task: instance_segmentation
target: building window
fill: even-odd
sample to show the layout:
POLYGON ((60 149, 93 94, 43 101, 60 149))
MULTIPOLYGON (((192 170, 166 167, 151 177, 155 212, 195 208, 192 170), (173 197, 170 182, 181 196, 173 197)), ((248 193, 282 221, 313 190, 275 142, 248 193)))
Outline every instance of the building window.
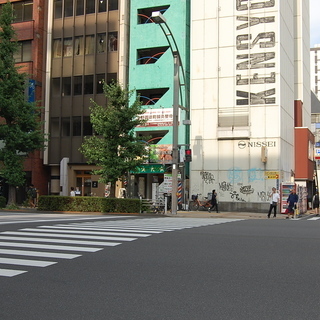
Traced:
POLYGON ((97 74, 96 77, 96 93, 99 94, 103 93, 103 86, 104 84, 105 74, 97 74))
POLYGON ((70 96, 71 94, 71 77, 66 77, 62 78, 62 96, 70 96))
POLYGON ((105 53, 106 51, 106 33, 101 33, 97 34, 97 53, 105 53))
POLYGON ((70 118, 68 117, 63 117, 62 120, 62 137, 69 137, 70 135, 70 118))
POLYGON ((86 14, 90 14, 95 13, 95 0, 86 0, 86 14))
POLYGON ((106 4, 107 0, 98 0, 99 6, 99 7, 98 11, 101 12, 106 12, 106 4))
POLYGON ((60 134, 59 129, 59 118, 57 117, 52 117, 50 123, 50 136, 53 137, 59 137, 60 134))
POLYGON ((53 42, 53 57, 56 58, 60 58, 62 54, 62 43, 61 39, 54 39, 53 42))
POLYGON ((86 35, 85 42, 85 53, 86 55, 93 54, 94 52, 94 35, 88 35, 87 37, 86 35))
POLYGON ((72 44, 72 38, 64 38, 63 49, 63 56, 65 57, 72 56, 73 52, 71 51, 73 51, 72 44))
POLYGON ((72 117, 72 132, 73 136, 81 136, 81 116, 76 116, 72 117))
POLYGON ((106 82, 107 80, 107 85, 111 84, 113 82, 117 82, 117 73, 107 73, 107 77, 106 82))
POLYGON ((109 0, 108 6, 108 10, 118 10, 118 0, 109 0))
POLYGON ((73 16, 73 0, 64 0, 64 17, 68 17, 73 16))
POLYGON ((153 23, 152 16, 152 12, 159 11, 163 14, 164 14, 166 10, 171 6, 167 5, 166 6, 152 7, 145 8, 141 9, 138 10, 138 24, 140 24, 153 23))
POLYGON ((53 96, 60 96, 60 87, 61 79, 59 78, 53 78, 52 81, 52 92, 53 96))
POLYGON ((18 49, 14 54, 14 58, 16 63, 21 62, 25 62, 32 61, 32 46, 31 41, 20 41, 22 42, 18 42, 18 49))
POLYGON ((55 0, 54 5, 54 17, 55 19, 62 18, 62 0, 55 0))
POLYGON ((118 49, 117 44, 118 38, 117 40, 118 36, 118 33, 116 32, 109 32, 108 35, 108 45, 109 51, 117 51, 118 49))
POLYGON ((76 56, 81 55, 83 55, 84 48, 83 41, 83 36, 77 36, 76 38, 75 36, 74 52, 74 53, 76 56))
POLYGON ((73 80, 74 91, 74 95, 82 95, 82 76, 76 76, 73 78, 74 82, 73 80))
POLYGON ((32 20, 33 2, 34 1, 19 1, 21 2, 16 2, 12 4, 12 5, 14 12, 14 22, 17 22, 28 21, 32 20))
POLYGON ((76 0, 76 14, 77 16, 82 15, 84 15, 84 0, 76 0))
POLYGON ((93 75, 85 75, 84 78, 84 94, 93 94, 93 75))
POLYGON ((90 117, 86 117, 88 116, 84 117, 83 118, 83 136, 92 136, 93 132, 93 130, 92 125, 90 121, 90 117))

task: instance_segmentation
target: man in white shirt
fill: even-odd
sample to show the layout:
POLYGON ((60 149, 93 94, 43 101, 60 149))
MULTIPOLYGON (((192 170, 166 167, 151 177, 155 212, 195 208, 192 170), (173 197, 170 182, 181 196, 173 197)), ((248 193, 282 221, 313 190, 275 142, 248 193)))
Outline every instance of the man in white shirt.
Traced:
POLYGON ((272 217, 276 218, 277 210, 277 205, 279 202, 280 197, 279 193, 276 192, 276 188, 274 186, 272 189, 272 194, 270 198, 270 207, 268 213, 268 218, 270 218, 272 210, 273 208, 274 212, 274 216, 272 217))

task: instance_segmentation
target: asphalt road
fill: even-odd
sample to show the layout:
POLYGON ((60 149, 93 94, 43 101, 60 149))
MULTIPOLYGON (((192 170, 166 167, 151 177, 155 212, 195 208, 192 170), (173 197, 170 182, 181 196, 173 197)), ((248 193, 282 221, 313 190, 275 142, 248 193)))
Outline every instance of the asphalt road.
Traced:
POLYGON ((320 258, 320 219, 284 220, 269 219, 241 220, 233 219, 162 217, 100 217, 83 220, 51 220, 0 224, 0 273, 3 269, 24 273, 8 276, 0 276, 1 296, 0 319, 5 320, 52 320, 80 320, 179 319, 183 320, 220 319, 263 319, 307 320, 320 318, 319 288, 320 280, 319 264, 320 258), (41 252, 48 256, 32 256, 41 252), (52 253, 65 255, 53 257, 52 253))

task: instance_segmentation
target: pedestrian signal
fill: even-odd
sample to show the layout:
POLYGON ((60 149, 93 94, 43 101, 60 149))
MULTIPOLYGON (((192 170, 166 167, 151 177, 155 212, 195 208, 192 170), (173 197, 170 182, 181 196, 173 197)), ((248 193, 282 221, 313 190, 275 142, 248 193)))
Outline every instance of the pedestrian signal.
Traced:
POLYGON ((191 162, 192 160, 192 150, 190 149, 186 149, 185 152, 185 162, 191 162))

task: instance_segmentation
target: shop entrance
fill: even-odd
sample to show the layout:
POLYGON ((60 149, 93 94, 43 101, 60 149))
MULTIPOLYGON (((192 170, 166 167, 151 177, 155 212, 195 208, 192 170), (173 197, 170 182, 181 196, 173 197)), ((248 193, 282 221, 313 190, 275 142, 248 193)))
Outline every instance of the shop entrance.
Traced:
POLYGON ((91 196, 92 194, 91 188, 92 186, 91 172, 89 171, 81 170, 77 170, 76 173, 76 196, 91 196))

